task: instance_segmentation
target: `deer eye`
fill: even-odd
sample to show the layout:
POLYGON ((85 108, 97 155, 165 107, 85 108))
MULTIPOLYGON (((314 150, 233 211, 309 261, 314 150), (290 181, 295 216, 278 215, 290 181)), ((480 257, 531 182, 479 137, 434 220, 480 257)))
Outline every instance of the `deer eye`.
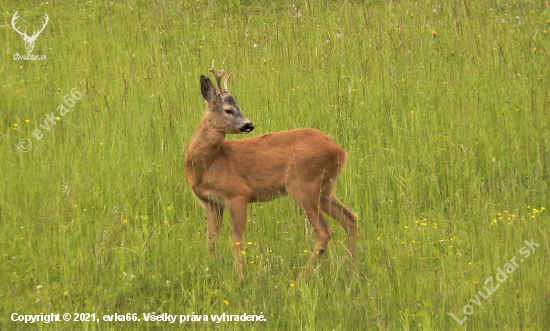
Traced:
POLYGON ((225 109, 225 113, 229 114, 233 114, 233 110, 231 109, 225 109))

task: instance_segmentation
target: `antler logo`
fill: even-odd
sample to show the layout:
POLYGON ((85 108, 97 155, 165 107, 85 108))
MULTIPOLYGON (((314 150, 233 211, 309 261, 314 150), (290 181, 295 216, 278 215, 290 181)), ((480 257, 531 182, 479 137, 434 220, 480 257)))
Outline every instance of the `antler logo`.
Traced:
POLYGON ((12 21, 12 25, 16 32, 20 34, 25 42, 26 44, 26 50, 28 54, 32 53, 36 39, 44 29, 49 21, 49 17, 46 13, 44 17, 45 18, 45 22, 44 22, 41 30, 39 31, 34 30, 34 32, 32 36, 28 36, 26 33, 26 29, 25 32, 20 32, 18 28, 17 26, 16 28, 16 21, 18 18, 18 12, 16 12, 13 16, 12 21))

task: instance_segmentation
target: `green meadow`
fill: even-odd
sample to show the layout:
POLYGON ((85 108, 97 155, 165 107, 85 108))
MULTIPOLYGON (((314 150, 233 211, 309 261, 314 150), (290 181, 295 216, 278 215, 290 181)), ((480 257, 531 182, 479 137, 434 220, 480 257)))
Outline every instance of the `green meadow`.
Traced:
POLYGON ((14 0, 0 3, 0 330, 154 330, 175 329, 212 330, 544 330, 550 323, 549 219, 550 197, 550 5, 543 0, 531 1, 283 1, 29 1, 14 0), (249 136, 302 127, 318 128, 332 136, 350 155, 336 189, 339 198, 360 217, 356 274, 348 274, 347 238, 341 225, 329 218, 335 233, 308 282, 295 283, 308 261, 316 238, 301 209, 288 197, 265 203, 249 205, 243 283, 235 276, 229 213, 225 216, 216 259, 209 258, 206 247, 206 214, 185 181, 184 152, 206 105, 200 93, 200 74, 214 78, 208 71, 213 59, 232 73, 228 89, 256 128, 249 136), (19 31, 40 30, 46 13, 50 21, 36 40, 32 55, 47 55, 45 60, 17 60, 15 54, 26 55, 25 42, 10 24, 17 10, 19 31), (70 313, 71 322, 15 322, 16 316, 70 313), (147 314, 208 315, 209 321, 144 321, 147 314), (263 315, 265 322, 212 321, 210 315, 263 315), (103 315, 134 314, 142 321, 104 321, 103 315), (96 321, 72 321, 79 314, 95 314, 96 321))

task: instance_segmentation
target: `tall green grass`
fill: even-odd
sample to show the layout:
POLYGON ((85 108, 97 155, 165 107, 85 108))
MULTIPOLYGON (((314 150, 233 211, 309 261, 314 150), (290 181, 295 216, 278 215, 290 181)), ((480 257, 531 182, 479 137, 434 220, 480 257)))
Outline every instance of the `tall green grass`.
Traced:
POLYGON ((142 313, 199 314, 264 314, 267 322, 187 322, 183 327, 200 329, 409 330, 491 329, 541 330, 550 323, 548 255, 549 161, 549 54, 550 8, 545 1, 381 1, 357 2, 303 1, 291 2, 117 1, 54 1, 47 3, 16 1, 0 4, 0 174, 0 329, 112 330, 133 329, 154 330, 176 327, 165 322, 61 322, 32 326, 10 321, 11 314, 83 313, 110 314, 142 313), (306 264, 315 239, 302 213, 289 198, 250 206, 247 234, 245 281, 239 285, 234 274, 229 219, 226 213, 217 260, 205 257, 205 213, 185 182, 183 161, 185 149, 205 106, 200 93, 199 76, 206 73, 213 58, 233 73, 229 88, 246 116, 257 126, 251 136, 298 127, 315 127, 333 136, 350 154, 336 191, 343 202, 359 215, 359 253, 355 277, 347 275, 346 236, 341 226, 331 220, 335 234, 310 282, 292 286, 306 264), (460 327, 449 314, 464 317, 463 308, 495 273, 531 239, 542 245, 478 308, 460 327), (45 12, 51 20, 37 40, 33 54, 47 54, 47 61, 14 61, 13 53, 25 54, 24 42, 11 26, 12 15, 19 9, 21 28, 37 29, 45 12), (75 87, 84 97, 39 141, 32 133, 75 87), (22 137, 32 140, 32 149, 24 154, 16 146, 22 137))

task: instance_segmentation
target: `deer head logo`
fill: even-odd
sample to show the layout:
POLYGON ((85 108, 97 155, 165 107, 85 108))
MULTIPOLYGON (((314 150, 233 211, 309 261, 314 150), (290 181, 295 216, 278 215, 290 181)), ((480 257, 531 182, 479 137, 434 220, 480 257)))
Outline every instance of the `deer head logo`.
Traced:
POLYGON ((18 18, 18 12, 16 12, 13 16, 12 21, 12 25, 16 32, 20 34, 25 42, 26 44, 26 49, 28 54, 32 53, 36 39, 44 29, 49 21, 49 18, 47 14, 44 15, 45 21, 41 30, 39 31, 34 30, 34 32, 32 36, 28 36, 26 33, 26 29, 25 32, 20 32, 18 28, 17 26, 16 28, 16 21, 18 18))

